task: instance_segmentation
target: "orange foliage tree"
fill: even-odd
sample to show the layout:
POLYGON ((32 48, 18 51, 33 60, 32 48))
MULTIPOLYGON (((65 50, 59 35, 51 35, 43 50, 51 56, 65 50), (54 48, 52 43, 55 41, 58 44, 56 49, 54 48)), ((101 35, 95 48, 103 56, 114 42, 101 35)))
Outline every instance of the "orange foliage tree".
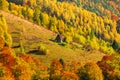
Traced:
POLYGON ((104 79, 102 73, 102 71, 96 63, 91 62, 86 64, 85 63, 84 67, 83 67, 78 70, 78 74, 81 80, 103 80, 104 79))

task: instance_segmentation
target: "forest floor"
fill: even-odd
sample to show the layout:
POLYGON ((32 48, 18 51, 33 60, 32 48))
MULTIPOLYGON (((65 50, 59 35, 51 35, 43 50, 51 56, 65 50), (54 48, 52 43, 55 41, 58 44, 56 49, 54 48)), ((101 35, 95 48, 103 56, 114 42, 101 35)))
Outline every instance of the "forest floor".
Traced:
MULTIPOLYGON (((7 22, 8 28, 9 33, 12 35, 13 41, 13 45, 14 47, 19 45, 19 44, 22 38, 22 42, 24 46, 25 50, 26 53, 30 54, 35 57, 39 58, 43 63, 49 66, 52 60, 55 59, 62 59, 66 62, 76 61, 81 63, 83 64, 87 62, 92 62, 90 61, 96 62, 100 60, 101 60, 101 59, 105 54, 97 50, 89 50, 89 51, 85 49, 79 48, 73 48, 69 47, 69 44, 68 47, 63 47, 65 46, 57 45, 59 44, 51 40, 54 40, 57 34, 56 34, 49 30, 41 26, 39 26, 27 20, 21 18, 10 13, 6 12, 0 10, 0 14, 3 14, 5 17, 7 22), (39 44, 44 44, 49 50, 50 51, 48 55, 41 55, 43 54, 33 52, 33 51, 38 49, 39 44)), ((15 50, 17 54, 18 52, 19 54, 20 50, 19 48, 14 48, 14 50, 15 50)))

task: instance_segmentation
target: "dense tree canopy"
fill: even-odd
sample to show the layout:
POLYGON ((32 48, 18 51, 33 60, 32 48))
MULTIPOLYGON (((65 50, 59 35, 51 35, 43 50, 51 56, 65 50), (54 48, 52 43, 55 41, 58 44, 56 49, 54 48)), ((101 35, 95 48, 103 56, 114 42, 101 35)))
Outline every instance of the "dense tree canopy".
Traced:
MULTIPOLYGON (((80 44, 87 48, 91 47, 93 49, 99 50, 109 54, 111 54, 115 53, 115 50, 120 53, 120 35, 118 31, 119 29, 119 23, 115 23, 119 21, 119 17, 120 9, 118 6, 120 5, 120 1, 118 0, 107 1, 105 0, 51 0, 8 0, 8 2, 5 0, 0 0, 0 9, 8 11, 16 15, 29 20, 48 29, 65 37, 65 40, 64 40, 66 44, 70 44, 75 43, 80 44)), ((43 65, 39 60, 32 57, 31 55, 27 54, 22 54, 22 53, 19 55, 15 53, 13 49, 9 48, 12 46, 12 40, 11 36, 8 32, 6 21, 3 15, 0 15, 0 79, 3 80, 8 79, 13 80, 17 79, 18 80, 25 80, 23 79, 30 80, 71 80, 69 79, 76 80, 105 80, 103 79, 110 80, 119 80, 120 78, 120 55, 104 56, 102 60, 97 63, 97 64, 92 62, 84 65, 82 65, 78 63, 73 61, 72 63, 63 63, 63 61, 55 59, 51 64, 49 69, 48 67, 43 65)), ((39 46, 39 51, 47 53, 47 49, 42 45, 39 46)))

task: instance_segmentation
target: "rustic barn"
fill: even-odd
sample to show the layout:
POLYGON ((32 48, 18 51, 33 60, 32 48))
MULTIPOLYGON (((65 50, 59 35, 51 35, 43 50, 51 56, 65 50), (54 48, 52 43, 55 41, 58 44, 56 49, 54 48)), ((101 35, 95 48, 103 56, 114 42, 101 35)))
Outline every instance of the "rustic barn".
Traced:
POLYGON ((58 34, 55 39, 56 42, 61 42, 59 43, 64 42, 64 36, 63 36, 59 34, 58 34))

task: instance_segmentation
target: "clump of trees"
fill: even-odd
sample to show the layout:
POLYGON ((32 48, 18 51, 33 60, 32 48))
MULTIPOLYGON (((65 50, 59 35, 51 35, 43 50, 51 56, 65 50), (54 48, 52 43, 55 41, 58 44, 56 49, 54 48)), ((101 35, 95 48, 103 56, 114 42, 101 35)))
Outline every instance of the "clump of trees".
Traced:
POLYGON ((92 63, 88 63, 83 66, 85 67, 80 68, 78 71, 79 76, 81 80, 103 80, 104 79, 103 76, 102 71, 96 63, 90 62, 92 63), (97 72, 97 73, 96 74, 96 72, 97 72))
POLYGON ((102 72, 104 76, 105 79, 113 79, 117 80, 118 79, 119 80, 120 79, 119 68, 120 67, 119 63, 119 59, 118 59, 120 56, 120 55, 114 55, 110 56, 104 56, 102 60, 97 63, 102 70, 102 72), (113 65, 114 65, 114 66, 113 67, 113 65))
POLYGON ((119 59, 120 55, 113 55, 111 56, 104 56, 102 60, 97 62, 98 63, 91 62, 85 63, 87 64, 81 65, 81 64, 74 61, 69 64, 63 63, 65 64, 61 64, 61 62, 55 59, 51 64, 50 69, 50 79, 54 80, 58 79, 56 80, 63 80, 67 79, 67 80, 71 79, 76 80, 94 80, 92 79, 99 80, 109 79, 112 80, 110 79, 115 80, 119 80, 120 78, 120 71, 119 67, 120 67, 119 63, 119 59))

